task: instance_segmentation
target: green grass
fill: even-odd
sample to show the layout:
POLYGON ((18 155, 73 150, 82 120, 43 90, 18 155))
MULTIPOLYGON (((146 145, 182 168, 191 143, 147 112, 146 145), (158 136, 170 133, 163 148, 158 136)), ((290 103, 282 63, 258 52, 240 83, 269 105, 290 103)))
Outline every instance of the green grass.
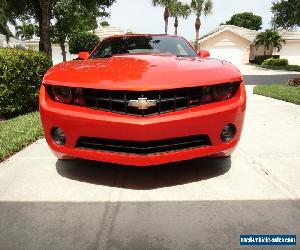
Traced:
POLYGON ((253 92, 255 94, 261 95, 274 98, 277 99, 293 103, 300 105, 300 87, 293 87, 285 85, 259 85, 254 87, 253 92))
POLYGON ((279 70, 291 71, 295 71, 300 72, 300 65, 296 65, 280 66, 266 66, 258 65, 258 66, 266 69, 279 70))
POLYGON ((41 126, 39 113, 37 112, 24 115, 8 120, 0 121, 0 162, 7 158, 13 154, 19 151, 26 146, 35 141, 43 136, 43 132, 41 126))

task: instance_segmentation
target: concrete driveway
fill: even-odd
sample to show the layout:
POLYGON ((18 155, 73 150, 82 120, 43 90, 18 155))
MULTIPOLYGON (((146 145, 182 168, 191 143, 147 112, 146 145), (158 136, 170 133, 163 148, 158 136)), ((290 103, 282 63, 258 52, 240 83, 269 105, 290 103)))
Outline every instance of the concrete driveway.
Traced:
POLYGON ((252 87, 248 85, 248 107, 242 139, 238 148, 231 159, 200 159, 157 167, 141 169, 86 161, 61 162, 56 160, 48 149, 44 140, 40 140, 0 165, 0 249, 7 249, 234 249, 239 249, 239 234, 297 234, 299 249, 300 222, 300 106, 259 96, 251 95, 252 87))

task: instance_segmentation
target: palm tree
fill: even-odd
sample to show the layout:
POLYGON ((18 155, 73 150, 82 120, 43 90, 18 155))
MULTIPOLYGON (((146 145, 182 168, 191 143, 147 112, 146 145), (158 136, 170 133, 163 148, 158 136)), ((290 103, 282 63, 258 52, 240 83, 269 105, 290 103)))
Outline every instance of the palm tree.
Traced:
POLYGON ((278 52, 280 51, 282 47, 282 43, 285 43, 285 41, 282 37, 278 32, 278 31, 272 29, 268 29, 264 31, 266 32, 262 32, 257 35, 254 41, 254 45, 257 47, 260 46, 264 46, 264 55, 266 55, 266 51, 270 49, 271 48, 277 48, 278 52))
POLYGON ((190 15, 191 11, 191 10, 188 4, 185 4, 177 0, 175 0, 170 7, 170 16, 175 18, 174 24, 175 30, 175 35, 177 35, 178 25, 178 18, 181 17, 185 19, 190 15))
POLYGON ((22 39, 20 40, 28 40, 33 38, 33 36, 37 34, 38 26, 34 24, 30 23, 26 23, 24 21, 21 25, 17 25, 15 26, 16 30, 16 36, 20 38, 22 39))
POLYGON ((196 32, 196 36, 195 47, 197 51, 199 47, 198 40, 199 42, 199 33, 201 25, 201 21, 200 18, 203 14, 206 16, 212 12, 213 5, 212 0, 192 0, 191 3, 191 8, 193 12, 194 12, 196 16, 195 27, 196 32))
POLYGON ((161 6, 165 8, 164 11, 165 30, 165 34, 169 33, 168 32, 168 19, 170 15, 170 7, 174 1, 175 0, 152 0, 153 7, 154 6, 161 6))

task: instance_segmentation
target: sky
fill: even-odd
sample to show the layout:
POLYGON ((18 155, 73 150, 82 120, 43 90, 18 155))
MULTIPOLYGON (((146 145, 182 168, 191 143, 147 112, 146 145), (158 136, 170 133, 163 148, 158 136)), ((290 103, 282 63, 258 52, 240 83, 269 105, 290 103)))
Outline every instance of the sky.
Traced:
MULTIPOLYGON (((119 27, 126 31, 130 31, 138 33, 164 33, 163 7, 153 7, 151 1, 152 0, 116 0, 113 6, 109 8, 111 16, 108 20, 110 25, 119 27)), ((269 28, 272 15, 271 11, 270 11, 272 4, 275 0, 213 0, 214 5, 212 14, 206 17, 201 17, 202 24, 200 32, 200 36, 216 28, 219 24, 228 20, 233 14, 243 12, 252 12, 257 15, 260 15, 263 19, 263 29, 269 28)), ((192 15, 186 20, 180 19, 179 21, 178 34, 189 40, 195 40, 195 29, 194 25, 196 16, 192 15)), ((169 29, 168 33, 173 34, 174 32, 174 18, 169 18, 169 29)), ((186 0, 180 0, 183 2, 190 2, 186 0)))

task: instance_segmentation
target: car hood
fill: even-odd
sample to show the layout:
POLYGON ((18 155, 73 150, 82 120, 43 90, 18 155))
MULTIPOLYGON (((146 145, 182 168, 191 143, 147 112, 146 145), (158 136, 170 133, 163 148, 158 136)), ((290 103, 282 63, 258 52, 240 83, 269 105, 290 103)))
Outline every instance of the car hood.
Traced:
POLYGON ((177 88, 198 86, 229 82, 240 81, 242 80, 240 72, 231 64, 227 62, 214 59, 203 59, 196 57, 178 57, 171 55, 151 54, 137 55, 121 55, 103 59, 75 60, 59 64, 51 68, 44 77, 43 83, 47 84, 102 89, 121 90, 139 90, 143 91, 148 90, 177 88))

